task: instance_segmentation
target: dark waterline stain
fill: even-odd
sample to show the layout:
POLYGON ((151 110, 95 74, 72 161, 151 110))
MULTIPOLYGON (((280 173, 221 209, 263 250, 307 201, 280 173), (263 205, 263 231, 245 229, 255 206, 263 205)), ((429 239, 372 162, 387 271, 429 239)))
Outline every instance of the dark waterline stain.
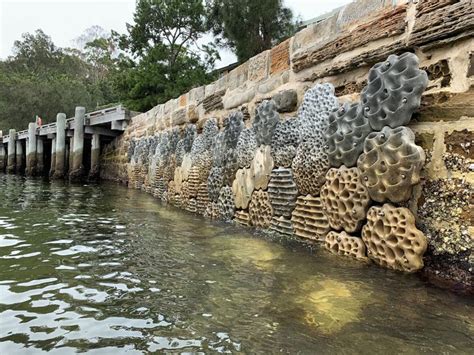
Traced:
POLYGON ((146 194, 111 184, 77 186, 1 175, 0 184, 0 354, 51 352, 61 354, 75 352, 101 353, 190 352, 275 353, 380 353, 387 354, 410 353, 471 353, 474 343, 473 300, 428 286, 415 275, 406 275, 339 258, 317 249, 310 250, 299 243, 267 239, 232 225, 217 223, 161 204, 146 194))

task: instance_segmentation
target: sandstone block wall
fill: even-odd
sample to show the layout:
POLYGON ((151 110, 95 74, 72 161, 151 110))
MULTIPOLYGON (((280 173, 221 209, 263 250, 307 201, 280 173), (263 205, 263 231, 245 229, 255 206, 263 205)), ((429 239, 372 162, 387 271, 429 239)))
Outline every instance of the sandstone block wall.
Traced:
MULTIPOLYGON (((424 259, 424 274, 433 280, 472 290, 474 219, 473 193, 474 173, 474 8, 472 0, 421 0, 416 3, 400 0, 395 6, 391 0, 357 0, 320 22, 310 25, 279 45, 252 58, 211 84, 199 87, 133 118, 125 133, 106 148, 101 157, 101 178, 119 181, 152 193, 156 190, 156 164, 169 173, 159 175, 161 189, 155 196, 178 205, 185 201, 196 207, 196 198, 188 193, 188 181, 182 177, 182 164, 190 159, 192 144, 178 143, 193 127, 200 138, 207 122, 214 122, 220 131, 209 149, 205 149, 202 154, 209 154, 207 169, 216 176, 234 176, 239 169, 248 169, 245 174, 252 174, 252 163, 263 181, 268 171, 269 180, 273 166, 268 168, 268 158, 242 165, 242 156, 252 156, 256 139, 250 135, 240 144, 230 139, 235 129, 227 120, 230 113, 241 112, 243 124, 239 132, 246 132, 260 118, 256 109, 263 100, 273 99, 280 121, 272 129, 278 132, 283 122, 290 122, 280 129, 292 127, 291 120, 298 116, 305 92, 317 84, 329 83, 334 86, 339 106, 348 105, 361 99, 361 91, 367 85, 369 69, 375 64, 386 60, 389 55, 413 52, 419 59, 419 67, 427 73, 428 83, 408 126, 415 133, 415 143, 423 148, 426 160, 409 200, 399 205, 410 210, 415 217, 416 225, 426 236, 428 244, 424 259), (165 152, 159 163, 154 160, 163 133, 175 153, 165 152), (215 153, 223 150, 227 153, 217 159, 215 153), (245 151, 247 141, 251 142, 249 151, 245 151)), ((217 196, 215 201, 201 189, 201 201, 210 198, 206 210, 192 207, 187 209, 211 216, 227 215, 236 207, 231 200, 232 185, 217 178, 211 181, 217 196)), ((277 155, 277 161, 292 162, 296 153, 294 147, 302 143, 283 137, 276 140, 286 144, 277 155)), ((291 230, 292 219, 273 213, 272 226, 285 226, 271 230, 291 230)), ((269 224, 271 204, 261 204, 257 206, 269 206, 266 211, 259 207, 254 214, 265 226, 269 224)), ((250 225, 249 210, 237 210, 238 220, 250 225)), ((238 195, 238 201, 250 201, 252 196, 238 195)), ((209 180, 202 178, 194 184, 208 184, 209 180)), ((274 155, 275 150, 270 141, 267 149, 274 155)), ((239 188, 240 195, 248 192, 245 188, 239 188)), ((324 235, 312 239, 324 241, 324 235)), ((255 192, 266 188, 256 187, 255 192)), ((311 224, 304 228, 314 229, 311 224)))

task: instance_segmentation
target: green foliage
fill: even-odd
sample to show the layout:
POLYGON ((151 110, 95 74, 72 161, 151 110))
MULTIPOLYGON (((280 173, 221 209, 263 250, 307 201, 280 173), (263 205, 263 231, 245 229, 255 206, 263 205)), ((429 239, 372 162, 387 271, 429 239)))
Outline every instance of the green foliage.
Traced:
POLYGON ((227 47, 233 50, 241 62, 245 61, 250 58, 263 51, 269 49, 281 41, 293 35, 296 30, 296 26, 291 9, 284 7, 281 0, 207 0, 208 12, 208 21, 214 35, 220 38, 219 44, 223 47, 227 47))
POLYGON ((22 40, 14 42, 14 55, 6 60, 0 63, 0 130, 6 131, 10 128, 25 129, 29 122, 34 121, 36 115, 42 116, 44 123, 54 121, 58 112, 65 112, 70 118, 74 113, 75 106, 84 106, 90 111, 95 109, 100 105, 116 100, 116 96, 110 80, 106 79, 106 71, 110 70, 112 63, 103 61, 110 59, 110 55, 106 55, 102 52, 97 52, 97 48, 102 48, 103 43, 92 43, 84 53, 72 50, 64 50, 56 47, 48 36, 40 30, 36 30, 35 34, 24 34, 22 40))
POLYGON ((128 25, 128 35, 115 35, 121 47, 129 56, 122 55, 119 62, 119 69, 113 81, 121 99, 129 109, 140 111, 145 111, 160 103, 176 97, 196 86, 202 85, 212 80, 212 76, 208 74, 218 56, 217 50, 211 45, 198 46, 198 41, 209 30, 206 26, 204 3, 200 0, 138 0, 134 19, 135 25, 128 25))

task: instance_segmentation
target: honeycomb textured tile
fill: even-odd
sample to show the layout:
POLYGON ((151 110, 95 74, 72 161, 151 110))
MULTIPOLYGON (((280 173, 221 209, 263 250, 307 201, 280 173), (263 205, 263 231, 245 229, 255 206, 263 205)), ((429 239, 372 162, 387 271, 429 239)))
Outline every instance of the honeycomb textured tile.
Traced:
POLYGON ((329 223, 325 214, 324 213, 321 201, 319 197, 314 197, 310 195, 299 196, 297 200, 295 210, 293 211, 291 220, 293 224, 294 232, 297 236, 314 240, 324 241, 325 236, 330 229, 329 223))
POLYGON ((237 170, 236 177, 232 185, 232 189, 234 197, 236 207, 241 209, 245 209, 247 208, 253 193, 255 184, 254 183, 254 178, 251 169, 245 168, 237 170))
POLYGON ((285 168, 279 168, 272 170, 269 184, 268 185, 268 191, 275 216, 283 216, 291 219, 292 210, 293 211, 296 205, 296 200, 298 196, 298 191, 293 178, 292 170, 285 168))
POLYGON ((235 149, 237 145, 240 134, 245 127, 243 121, 243 113, 240 111, 235 111, 230 114, 224 119, 224 137, 223 137, 226 150, 230 148, 235 149))
POLYGON ((192 148, 193 142, 197 135, 197 130, 195 125, 193 124, 187 124, 184 130, 183 137, 183 148, 185 153, 190 153, 192 148))
POLYGON ((293 236, 293 226, 291 220, 282 216, 273 216, 271 221, 270 230, 276 233, 287 236, 293 236))
POLYGON ((196 197, 198 193, 199 186, 203 181, 200 180, 200 178, 199 171, 200 173, 199 167, 195 166, 193 166, 190 170, 188 181, 189 196, 192 198, 196 197))
POLYGON ((264 228, 268 228, 271 222, 273 214, 273 210, 270 201, 269 197, 268 192, 260 190, 255 190, 252 196, 251 200, 249 204, 249 213, 251 222, 253 226, 264 228))
POLYGON ((220 191, 224 184, 223 179, 222 167, 213 167, 210 172, 209 175, 207 182, 208 189, 208 193, 209 197, 212 202, 217 202, 217 201, 219 197, 220 191))
POLYGON ((394 128, 408 124, 414 111, 420 106, 421 96, 428 83, 428 77, 425 71, 419 69, 419 62, 418 58, 415 54, 407 52, 399 56, 395 55, 390 55, 386 61, 374 65, 369 72, 367 86, 361 91, 361 101, 364 108, 364 113, 373 129, 379 131, 385 126, 394 128))
POLYGON ((327 149, 328 158, 331 166, 336 167, 343 165, 347 167, 351 167, 355 166, 359 157, 363 150, 365 140, 367 136, 372 130, 367 119, 363 113, 363 107, 358 103, 345 103, 339 110, 332 112, 329 117, 329 125, 326 131, 327 149))
POLYGON ((236 148, 237 159, 237 163, 239 168, 246 168, 250 167, 250 165, 255 154, 257 147, 257 143, 254 130, 251 128, 245 128, 241 133, 238 140, 236 148))
POLYGON ((321 139, 328 126, 330 113, 338 108, 338 101, 334 93, 334 87, 330 84, 327 83, 323 84, 317 84, 312 88, 306 91, 301 105, 298 111, 298 119, 301 125, 301 137, 302 141, 308 141, 314 138, 321 139))
POLYGON ((246 227, 251 226, 250 216, 248 211, 244 210, 236 210, 234 216, 234 221, 239 224, 241 225, 248 226, 246 227))
POLYGON ((329 161, 322 142, 310 141, 305 141, 300 144, 297 150, 292 166, 294 177, 294 179, 300 193, 304 194, 319 195, 320 189, 325 181, 325 176, 329 168, 329 161))
POLYGON ((381 132, 370 133, 365 142, 364 151, 359 158, 357 165, 362 176, 362 182, 367 188, 372 199, 378 202, 383 202, 387 201, 396 202, 406 201, 410 198, 412 191, 412 186, 420 182, 420 172, 425 160, 425 155, 423 149, 414 143, 415 139, 414 133, 408 128, 404 127, 400 127, 393 129, 389 127, 384 127, 381 132))
POLYGON ((239 169, 238 164, 238 160, 237 153, 234 148, 229 148, 226 152, 224 159, 223 170, 222 169, 224 185, 225 184, 231 186, 235 178, 235 175, 238 169, 239 169))
POLYGON ((366 254, 366 247, 362 239, 357 237, 352 236, 343 231, 339 233, 334 231, 330 231, 325 238, 325 248, 334 254, 350 257, 363 261, 368 261, 366 254))
POLYGON ((278 122, 272 138, 271 151, 275 162, 275 166, 282 167, 291 167, 294 156, 295 158, 297 148, 300 142, 301 133, 300 128, 301 126, 299 120, 293 118, 278 122))
POLYGON ((196 199, 197 205, 197 211, 198 213, 203 214, 209 202, 210 202, 208 192, 207 182, 204 182, 199 185, 196 199))
POLYGON ((367 215, 367 223, 362 230, 362 238, 367 248, 367 254, 369 258, 381 266, 392 269, 408 272, 414 272, 423 268, 423 256, 427 247, 427 240, 423 233, 415 227, 415 219, 411 212, 407 208, 401 207, 396 207, 390 204, 384 204, 382 207, 376 206, 370 208, 367 215))
POLYGON ((254 178, 255 189, 266 189, 269 181, 271 172, 274 166, 273 161, 271 154, 271 147, 262 145, 258 148, 256 152, 253 160, 251 164, 251 171, 254 178))
POLYGON ((218 210, 218 218, 225 221, 229 221, 233 218, 235 211, 235 204, 233 198, 232 190, 230 186, 225 186, 221 188, 217 204, 218 210))
POLYGON ((357 168, 347 168, 343 166, 337 169, 335 168, 330 169, 326 175, 326 181, 321 190, 321 201, 330 225, 335 230, 344 230, 349 233, 359 231, 365 219, 370 202, 369 194, 366 187, 362 183, 359 172, 357 168))
POLYGON ((253 123, 253 127, 257 143, 258 146, 263 145, 271 145, 272 137, 275 129, 279 121, 279 114, 278 114, 275 102, 272 100, 265 100, 257 106, 256 111, 255 118, 253 123))
POLYGON ((211 147, 212 161, 213 166, 217 166, 222 167, 224 164, 226 149, 224 137, 224 132, 219 132, 214 138, 213 142, 211 147))

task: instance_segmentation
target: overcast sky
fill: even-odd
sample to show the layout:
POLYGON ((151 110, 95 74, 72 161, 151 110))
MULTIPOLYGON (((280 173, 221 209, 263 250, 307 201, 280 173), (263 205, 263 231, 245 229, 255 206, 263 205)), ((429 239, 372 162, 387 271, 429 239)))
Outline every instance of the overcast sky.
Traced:
MULTIPOLYGON (((32 32, 40 28, 48 35, 52 37, 53 42, 60 47, 69 47, 73 46, 72 40, 78 37, 88 28, 96 24, 107 30, 115 30, 121 33, 126 31, 125 24, 132 22, 135 5, 135 0, 0 0, 0 58, 3 59, 12 54, 12 48, 14 41, 21 38, 22 33, 32 32)), ((327 12, 337 7, 350 2, 352 0, 285 0, 285 4, 293 9, 296 16, 300 16, 303 20, 307 20, 327 12)), ((235 61, 235 58, 228 50, 221 53, 222 60, 217 66, 227 65, 235 61)))

